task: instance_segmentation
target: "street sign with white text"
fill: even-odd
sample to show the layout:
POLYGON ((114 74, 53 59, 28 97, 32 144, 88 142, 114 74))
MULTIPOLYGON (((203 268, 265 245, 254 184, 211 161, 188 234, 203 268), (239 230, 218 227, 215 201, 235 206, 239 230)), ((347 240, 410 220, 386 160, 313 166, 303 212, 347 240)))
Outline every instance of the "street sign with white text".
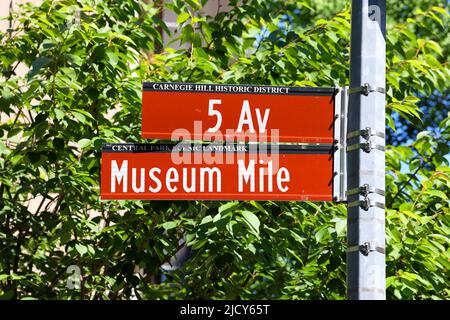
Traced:
POLYGON ((102 152, 101 199, 198 200, 202 199, 217 200, 290 200, 331 201, 333 189, 333 166, 331 146, 270 145, 242 144, 194 144, 181 143, 177 144, 104 144, 102 152))
POLYGON ((174 140, 230 141, 251 141, 316 143, 333 144, 334 105, 336 88, 309 88, 274 86, 234 85, 172 83, 144 83, 142 101, 142 138, 174 140))

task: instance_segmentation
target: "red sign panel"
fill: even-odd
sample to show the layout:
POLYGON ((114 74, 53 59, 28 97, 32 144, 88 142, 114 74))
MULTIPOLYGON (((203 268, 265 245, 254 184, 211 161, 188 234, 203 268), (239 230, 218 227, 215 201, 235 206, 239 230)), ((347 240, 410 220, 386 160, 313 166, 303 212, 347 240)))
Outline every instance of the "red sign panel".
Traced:
POLYGON ((157 139, 217 141, 233 140, 238 141, 298 142, 333 144, 334 99, 335 88, 309 88, 270 86, 200 84, 178 83, 144 83, 142 103, 142 137, 157 139))
POLYGON ((332 201, 332 190, 333 166, 330 146, 320 146, 312 147, 285 145, 227 144, 212 144, 206 145, 182 143, 178 144, 104 144, 102 152, 101 187, 101 199, 194 200, 199 199, 224 200, 295 200, 332 201))

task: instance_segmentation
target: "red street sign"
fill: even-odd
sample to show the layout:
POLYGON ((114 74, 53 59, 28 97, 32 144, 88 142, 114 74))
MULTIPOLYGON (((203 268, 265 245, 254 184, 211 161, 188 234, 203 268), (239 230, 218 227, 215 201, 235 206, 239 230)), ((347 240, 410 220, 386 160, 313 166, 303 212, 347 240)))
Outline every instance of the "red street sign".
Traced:
POLYGON ((270 145, 242 144, 194 144, 180 143, 178 144, 105 144, 102 149, 101 192, 101 199, 195 200, 289 200, 332 201, 333 164, 330 146, 270 145))
POLYGON ((218 141, 232 140, 239 141, 296 142, 333 144, 334 99, 335 88, 308 88, 273 86, 233 85, 176 83, 144 83, 143 87, 142 110, 142 137, 156 139, 218 141))

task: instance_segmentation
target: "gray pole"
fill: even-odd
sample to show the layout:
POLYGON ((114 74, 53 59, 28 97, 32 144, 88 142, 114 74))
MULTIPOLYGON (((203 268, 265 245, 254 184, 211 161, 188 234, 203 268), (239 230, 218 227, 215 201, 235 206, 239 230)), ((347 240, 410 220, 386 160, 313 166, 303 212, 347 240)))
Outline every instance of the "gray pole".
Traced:
POLYGON ((385 212, 384 208, 385 170, 385 155, 384 151, 385 139, 385 49, 386 0, 352 0, 351 23, 351 47, 347 142, 347 180, 348 220, 347 280, 348 298, 354 300, 374 300, 385 299, 385 212))

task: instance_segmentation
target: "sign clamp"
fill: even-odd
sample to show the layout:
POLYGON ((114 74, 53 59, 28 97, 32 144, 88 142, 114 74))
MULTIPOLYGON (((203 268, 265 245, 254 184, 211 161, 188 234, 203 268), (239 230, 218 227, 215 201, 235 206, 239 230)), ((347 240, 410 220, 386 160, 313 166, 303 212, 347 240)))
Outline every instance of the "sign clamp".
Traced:
POLYGON ((359 93, 363 94, 363 95, 367 96, 372 92, 378 92, 384 94, 385 94, 385 88, 380 87, 372 86, 368 83, 365 83, 363 86, 351 88, 348 90, 348 94, 359 93))
POLYGON ((382 132, 377 131, 369 127, 366 127, 365 129, 354 131, 347 134, 347 140, 360 136, 364 138, 365 140, 369 140, 372 136, 375 136, 385 139, 385 134, 382 132))
POLYGON ((385 254, 385 248, 369 242, 365 242, 363 243, 365 244, 352 246, 347 249, 347 253, 356 252, 358 251, 365 256, 367 256, 372 252, 378 252, 382 254, 385 254))
POLYGON ((384 152, 385 150, 385 146, 379 145, 374 143, 370 141, 366 141, 368 142, 359 143, 351 145, 347 147, 347 152, 349 152, 354 151, 360 149, 367 153, 369 153, 373 150, 376 149, 384 152))
POLYGON ((383 145, 376 144, 371 141, 370 140, 373 135, 380 138, 385 139, 385 133, 377 131, 369 127, 365 127, 367 128, 361 130, 353 131, 347 134, 347 140, 360 136, 366 141, 361 143, 353 144, 347 147, 347 152, 356 151, 354 150, 362 149, 364 152, 369 153, 374 149, 376 149, 385 152, 385 146, 383 145))
POLYGON ((371 193, 376 193, 382 196, 386 195, 385 194, 385 191, 381 189, 373 187, 368 184, 364 184, 364 185, 358 188, 354 188, 347 191, 346 194, 347 196, 352 195, 359 194, 365 197, 366 197, 371 193))
POLYGON ((385 209, 385 204, 383 203, 377 202, 373 200, 366 197, 362 200, 359 200, 348 203, 348 208, 359 206, 364 210, 367 211, 372 207, 377 207, 383 209, 385 209))

